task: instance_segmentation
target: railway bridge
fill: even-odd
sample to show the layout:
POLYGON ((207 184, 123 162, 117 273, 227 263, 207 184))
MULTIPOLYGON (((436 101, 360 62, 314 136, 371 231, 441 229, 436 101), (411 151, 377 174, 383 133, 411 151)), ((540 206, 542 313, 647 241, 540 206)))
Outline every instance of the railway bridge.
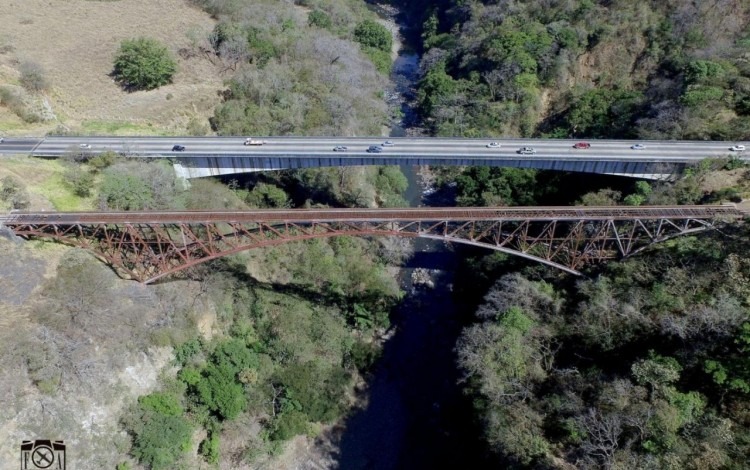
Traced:
POLYGON ((309 239, 337 236, 394 236, 421 237, 488 248, 542 263, 579 276, 586 265, 636 255, 653 244, 678 236, 713 229, 721 225, 743 219, 748 214, 733 205, 706 206, 586 207, 415 208, 391 209, 313 209, 230 211, 72 212, 16 212, 0 216, 0 225, 27 239, 49 239, 88 250, 115 269, 121 276, 145 283, 150 283, 212 259, 250 249, 309 239))

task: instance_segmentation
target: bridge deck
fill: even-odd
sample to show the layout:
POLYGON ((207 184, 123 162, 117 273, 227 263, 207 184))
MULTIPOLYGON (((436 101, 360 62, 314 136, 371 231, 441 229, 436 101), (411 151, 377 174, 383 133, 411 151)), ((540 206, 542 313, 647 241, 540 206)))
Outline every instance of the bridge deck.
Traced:
POLYGON ((233 211, 160 211, 138 212, 16 212, 0 217, 0 223, 7 225, 24 224, 161 224, 239 222, 284 222, 317 221, 321 222, 348 221, 404 221, 497 220, 512 221, 535 220, 616 220, 668 218, 679 219, 726 217, 731 218, 744 218, 747 214, 731 204, 724 205, 616 207, 612 206, 594 207, 572 206, 482 208, 478 207, 370 209, 301 209, 233 211))

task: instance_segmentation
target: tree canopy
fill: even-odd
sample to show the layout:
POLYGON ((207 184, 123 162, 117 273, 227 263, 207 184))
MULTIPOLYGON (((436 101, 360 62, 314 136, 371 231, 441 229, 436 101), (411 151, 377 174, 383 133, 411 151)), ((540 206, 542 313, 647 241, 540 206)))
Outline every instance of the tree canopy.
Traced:
POLYGON ((134 39, 127 39, 122 42, 115 58, 113 75, 125 88, 135 90, 151 90, 170 83, 177 70, 177 64, 166 46, 153 39, 141 37, 134 39))

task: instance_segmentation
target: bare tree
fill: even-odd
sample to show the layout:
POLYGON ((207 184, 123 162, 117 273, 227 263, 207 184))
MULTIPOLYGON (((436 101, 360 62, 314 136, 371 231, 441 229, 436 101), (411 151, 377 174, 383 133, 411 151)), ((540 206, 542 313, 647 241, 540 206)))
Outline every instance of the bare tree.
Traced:
POLYGON ((576 422, 585 433, 587 437, 581 445, 581 450, 585 453, 586 459, 593 463, 597 463, 606 469, 611 469, 614 462, 615 453, 619 445, 619 439, 622 433, 622 418, 618 415, 603 415, 597 410, 592 408, 584 416, 576 418, 576 422))

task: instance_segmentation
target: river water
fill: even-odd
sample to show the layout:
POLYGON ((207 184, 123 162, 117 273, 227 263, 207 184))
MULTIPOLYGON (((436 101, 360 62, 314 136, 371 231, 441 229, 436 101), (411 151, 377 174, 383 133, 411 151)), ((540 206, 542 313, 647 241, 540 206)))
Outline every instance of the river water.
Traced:
MULTIPOLYGON (((458 259, 452 248, 438 241, 425 239, 414 239, 414 255, 401 270, 400 282, 407 295, 392 317, 395 334, 384 344, 383 355, 367 382, 367 406, 351 415, 344 424, 335 459, 340 469, 355 469, 488 468, 478 428, 474 424, 471 404, 459 384, 460 374, 456 367, 454 347, 462 326, 472 313, 452 295, 453 276, 458 259), (429 273, 435 287, 411 285, 414 269, 429 273)), ((413 135, 418 119, 414 105, 414 86, 418 77, 419 56, 413 49, 403 45, 394 64, 392 76, 396 95, 389 95, 393 106, 400 107, 402 119, 391 127, 391 137, 413 135)), ((405 197, 411 206, 426 205, 425 196, 431 190, 421 185, 416 167, 404 166, 401 170, 410 182, 405 197)))

